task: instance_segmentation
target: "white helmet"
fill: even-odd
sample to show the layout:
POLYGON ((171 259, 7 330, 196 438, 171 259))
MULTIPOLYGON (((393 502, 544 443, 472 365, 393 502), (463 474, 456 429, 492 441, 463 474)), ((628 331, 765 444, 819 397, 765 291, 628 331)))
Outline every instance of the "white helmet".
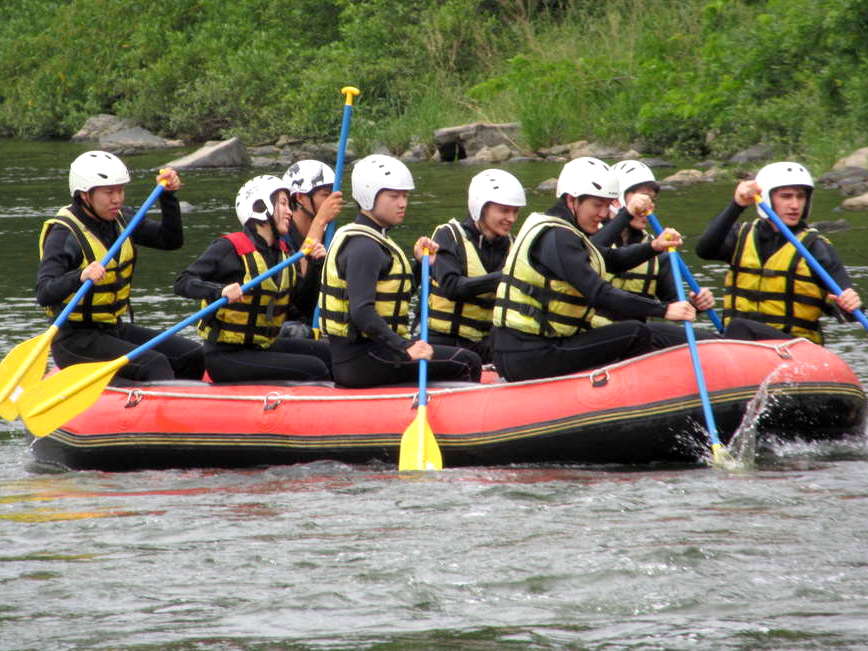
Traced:
MULTIPOLYGON (((776 162, 767 165, 760 169, 755 179, 761 190, 761 195, 764 202, 771 206, 771 191, 780 187, 795 186, 801 186, 808 189, 808 199, 801 219, 807 219, 810 212, 811 202, 811 197, 814 187, 813 179, 807 169, 799 163, 791 162, 776 162)), ((757 210, 761 217, 767 216, 758 205, 757 210)))
POLYGON ((248 180, 240 189, 236 198, 236 214, 242 226, 250 219, 258 221, 268 221, 274 212, 273 194, 282 189, 289 192, 289 187, 287 183, 278 177, 270 175, 261 175, 248 180))
POLYGON ((655 175, 649 166, 640 161, 632 160, 623 160, 612 166, 612 170, 615 174, 618 181, 618 198, 622 206, 626 205, 625 194, 633 188, 640 185, 650 185, 654 187, 655 191, 659 191, 659 185, 656 181, 655 175))
POLYGON ((283 180, 289 185, 291 194, 299 193, 308 194, 320 187, 334 184, 335 178, 334 170, 326 164, 316 160, 306 159, 292 164, 283 175, 283 180))
POLYGON ((556 197, 562 197, 565 193, 575 197, 587 195, 607 199, 618 199, 618 181, 608 164, 596 158, 590 157, 580 157, 565 164, 558 178, 556 189, 556 197))
POLYGON ((77 191, 87 192, 95 187, 125 184, 130 181, 129 173, 123 162, 116 155, 103 151, 96 150, 86 152, 80 155, 71 163, 69 173, 69 184, 70 194, 73 198, 77 191))
POLYGON ((354 165, 351 176, 352 196, 358 203, 362 210, 372 210, 377 195, 382 189, 401 190, 413 190, 415 186, 411 172, 404 163, 394 157, 378 154, 372 154, 361 159, 354 165))
POLYGON ((495 169, 487 169, 475 175, 470 182, 468 189, 468 207, 471 218, 476 222, 480 219, 485 203, 493 202, 508 206, 521 207, 526 206, 526 198, 524 188, 517 178, 505 170, 495 169))

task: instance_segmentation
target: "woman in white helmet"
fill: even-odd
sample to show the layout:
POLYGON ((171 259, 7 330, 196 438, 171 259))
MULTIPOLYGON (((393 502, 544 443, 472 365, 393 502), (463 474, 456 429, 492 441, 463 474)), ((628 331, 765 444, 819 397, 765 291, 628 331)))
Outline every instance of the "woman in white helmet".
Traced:
MULTIPOLYGON (((355 221, 338 229, 328 251, 323 272, 320 299, 321 325, 329 338, 335 382, 347 387, 362 387, 416 381, 419 359, 429 360, 429 379, 479 381, 482 363, 477 355, 468 350, 411 339, 409 329, 409 304, 418 282, 418 265, 412 266, 402 249, 389 235, 389 230, 404 221, 410 191, 415 187, 409 168, 396 158, 375 154, 359 160, 351 171, 352 195, 361 209, 355 221)), ((419 261, 426 248, 436 260, 437 243, 426 237, 420 237, 413 247, 414 258, 419 261)))
POLYGON ((629 269, 671 246, 681 244, 680 234, 670 229, 652 242, 617 249, 597 247, 589 240, 609 214, 611 202, 618 197, 617 181, 608 164, 594 158, 584 157, 566 163, 557 182, 557 203, 545 213, 533 213, 526 219, 517 235, 503 269, 503 276, 497 290, 494 314, 494 361, 501 375, 511 381, 555 376, 597 367, 652 350, 653 343, 650 328, 636 319, 613 323, 595 314, 601 309, 635 319, 653 316, 676 320, 694 319, 696 310, 687 302, 664 303, 615 288, 604 279, 607 270, 629 269))
MULTIPOLYGON (((300 284, 298 267, 291 265, 242 294, 241 285, 280 263, 294 253, 282 238, 288 233, 291 217, 289 184, 277 177, 261 174, 241 186, 236 199, 236 213, 243 230, 219 237, 176 279, 175 292, 182 296, 200 300, 204 306, 224 296, 229 302, 197 326, 204 343, 206 368, 211 379, 218 382, 294 380, 303 381, 331 380, 329 349, 326 343, 307 339, 278 337, 291 305, 310 306, 317 296, 300 284)), ((307 239, 300 244, 311 250, 310 256, 325 256, 325 250, 320 241, 326 225, 336 217, 342 206, 341 196, 337 193, 323 202, 309 229, 307 239)))
MULTIPOLYGON (((93 280, 93 286, 63 324, 52 342, 52 354, 59 368, 83 362, 106 361, 122 357, 160 332, 133 324, 130 296, 137 245, 166 250, 179 249, 183 243, 181 213, 175 191, 182 186, 177 172, 171 168, 162 170, 156 179, 167 183, 159 199, 162 216, 160 221, 145 218, 124 243, 116 257, 105 267, 100 262, 120 234, 133 211, 124 206, 126 184, 130 181, 128 169, 116 155, 102 151, 89 151, 78 156, 69 167, 69 188, 72 202, 43 224, 39 240, 40 262, 37 277, 37 301, 54 319, 86 280, 93 280)), ((131 380, 146 381, 201 378, 203 371, 202 349, 198 343, 179 336, 173 336, 122 367, 117 375, 131 380)))
POLYGON ((846 269, 829 241, 808 225, 814 182, 808 170, 800 163, 783 161, 764 166, 753 180, 742 181, 736 187, 733 199, 727 208, 712 220, 697 244, 697 254, 704 259, 726 261, 731 265, 725 279, 724 320, 727 337, 747 339, 770 339, 800 336, 822 345, 824 340, 819 319, 824 312, 832 312, 843 318, 863 304, 855 291, 846 269), (757 194, 766 201, 808 250, 844 290, 838 297, 830 294, 795 248, 758 207, 759 217, 749 222, 737 222, 745 208, 755 204, 757 194))
MULTIPOLYGON (((653 241, 653 237, 647 230, 649 212, 653 212, 660 187, 651 168, 639 160, 623 160, 611 167, 618 181, 618 199, 612 203, 617 214, 591 239, 599 247, 612 247, 619 248, 653 241)), ((630 269, 608 275, 608 279, 615 287, 667 303, 678 300, 668 253, 663 252, 630 269)), ((679 325, 657 322, 650 322, 655 349, 686 343, 685 329, 679 325)), ((708 288, 702 288, 699 293, 689 292, 690 301, 697 310, 706 310, 714 307, 714 296, 708 288)), ((719 338, 717 333, 696 329, 697 339, 719 338)), ((620 314, 606 313, 606 317, 614 321, 621 320, 620 314)))
POLYGON ((501 277, 501 271, 513 239, 511 233, 521 208, 526 205, 525 191, 520 181, 506 170, 488 169, 477 174, 471 179, 468 189, 468 216, 463 220, 453 219, 436 227, 432 237, 439 246, 436 261, 432 268, 432 286, 429 299, 429 342, 464 347, 479 354, 484 364, 493 362, 490 335, 495 292, 501 277))

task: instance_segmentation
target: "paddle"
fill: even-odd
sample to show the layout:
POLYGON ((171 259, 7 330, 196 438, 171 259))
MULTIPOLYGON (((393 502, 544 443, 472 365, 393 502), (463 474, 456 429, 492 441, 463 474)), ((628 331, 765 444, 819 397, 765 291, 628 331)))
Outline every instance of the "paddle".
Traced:
MULTIPOLYGON (((693 292, 697 293, 702 289, 691 273, 687 265, 680 255, 673 259, 677 259, 682 276, 687 282, 693 292)), ((647 213, 647 217, 655 234, 659 236, 664 230, 657 216, 653 213, 647 213)), ((706 313, 719 332, 723 333, 724 327, 717 313, 713 308, 709 308, 706 313)))
MULTIPOLYGON (((702 368, 692 323, 686 319, 683 323, 695 376, 700 395, 702 406, 707 428, 711 439, 712 461, 714 465, 721 465, 732 462, 731 456, 720 441, 702 368)), ((669 253, 673 263, 672 269, 679 301, 686 301, 681 270, 681 262, 680 255, 674 247, 669 247, 669 253)))
MULTIPOLYGON (((427 419, 427 360, 421 359, 419 363, 419 378, 418 407, 416 416, 404 432, 401 438, 399 456, 399 471, 412 470, 441 470, 443 466, 441 453, 433 432, 427 419)), ((428 336, 428 303, 430 264, 428 250, 424 249, 422 259, 421 293, 420 300, 420 340, 427 342, 428 336)))
MULTIPOLYGON (((24 390, 18 401, 21 417, 32 434, 37 437, 44 437, 76 416, 94 403, 117 371, 127 363, 199 319, 213 312, 229 302, 224 296, 139 346, 125 355, 110 361, 79 364, 67 367, 40 383, 24 390)), ((245 292, 298 260, 310 251, 309 245, 241 286, 241 291, 245 292)))
MULTIPOLYGON (((93 281, 88 279, 81 286, 52 324, 44 333, 19 344, 9 352, 0 364, 0 416, 11 421, 18 417, 19 409, 16 403, 23 390, 37 383, 45 373, 50 345, 60 326, 64 323, 80 301, 93 285, 93 281)), ((107 265, 118 252, 125 241, 144 218, 146 213, 164 190, 165 182, 161 181, 154 189, 112 245, 100 262, 103 266, 107 265)))
MULTIPOLYGON (((353 98, 361 93, 358 88, 346 86, 341 89, 341 94, 345 95, 345 101, 340 132, 335 169, 335 180, 333 186, 333 193, 341 190, 345 155, 353 107, 353 98)), ((315 307, 312 322, 312 328, 315 339, 320 339, 321 334, 319 325, 320 319, 320 307, 318 302, 315 307)), ((332 221, 327 226, 323 241, 324 246, 328 249, 336 229, 336 222, 332 221)))
MULTIPOLYGON (((793 245, 815 273, 819 276, 830 292, 835 295, 840 295, 843 290, 834 279, 820 264, 777 214, 769 204, 763 201, 761 195, 755 195, 755 201, 772 221, 778 229, 793 245)), ((868 329, 868 318, 860 308, 851 312, 854 318, 860 322, 867 331, 868 329)))

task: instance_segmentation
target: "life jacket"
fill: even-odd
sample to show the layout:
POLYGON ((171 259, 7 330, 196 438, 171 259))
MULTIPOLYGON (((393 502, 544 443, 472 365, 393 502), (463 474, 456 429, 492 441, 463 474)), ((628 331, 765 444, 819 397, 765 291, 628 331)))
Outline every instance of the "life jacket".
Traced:
MULTIPOLYGON (((136 251, 131 239, 127 238, 123 243, 118 254, 107 263, 105 276, 93 285, 69 315, 69 321, 84 323, 117 324, 121 316, 128 311, 132 277, 136 259, 136 251)), ((83 257, 79 270, 83 270, 92 262, 102 260, 109 250, 82 221, 72 213, 68 206, 59 210, 55 217, 45 220, 39 238, 40 260, 44 255, 44 244, 46 236, 52 227, 61 226, 69 229, 75 237, 81 249, 83 257)), ((46 307, 45 312, 52 318, 56 317, 76 294, 72 293, 64 299, 61 304, 46 307)), ((119 213, 116 227, 118 235, 125 227, 124 221, 119 213)))
MULTIPOLYGON (((741 225, 730 268, 725 277, 724 324, 736 316, 765 323, 786 333, 806 338, 818 344, 823 342, 820 320, 826 301, 827 292, 813 277, 809 266, 793 244, 788 242, 780 248, 763 263, 760 259, 757 241, 758 219, 751 223, 741 225)), ((813 228, 807 228, 798 233, 797 237, 805 247, 810 247, 813 242, 822 236, 813 228)))
POLYGON ((412 294, 414 279, 409 261, 403 251, 394 241, 373 228, 363 224, 351 223, 338 229, 329 248, 323 268, 319 301, 321 322, 324 332, 330 336, 338 336, 356 340, 365 336, 351 324, 347 281, 337 267, 337 258, 342 248, 350 238, 362 236, 372 238, 391 257, 391 265, 386 274, 376 281, 375 311, 400 336, 409 338, 409 305, 412 294))
MULTIPOLYGON (((198 322, 197 328, 200 335, 207 341, 252 346, 264 349, 269 348, 277 337, 284 321, 289 304, 289 296, 296 283, 297 276, 295 266, 289 265, 276 274, 269 277, 244 293, 240 301, 226 304, 209 317, 198 322)), ((252 239, 245 232, 236 232, 222 236, 231 242, 244 267, 243 285, 270 268, 264 257, 257 249, 252 239)), ((288 246, 280 239, 280 262, 288 258, 288 246)), ((209 304, 203 300, 202 308, 209 304)))
POLYGON ((547 278, 534 269, 530 260, 530 252, 535 241, 549 228, 564 228, 580 239, 588 254, 589 262, 594 272, 602 276, 605 272, 605 263, 600 253, 580 229, 563 219, 539 213, 532 213, 524 222, 506 260, 501 281, 497 288, 493 322, 495 326, 506 327, 530 334, 545 337, 568 337, 580 331, 603 325, 608 322, 595 317, 595 310, 578 290, 564 280, 547 278))
MULTIPOLYGON (((436 280, 432 280, 432 286, 429 298, 429 330, 455 337, 459 337, 474 341, 480 341, 491 331, 495 295, 493 291, 462 300, 454 301, 445 295, 442 288, 436 280)), ((472 278, 488 274, 481 260, 478 250, 461 225, 457 220, 453 219, 435 229, 434 236, 443 229, 449 231, 457 245, 457 252, 461 269, 461 275, 472 278)))
MULTIPOLYGON (((607 278, 614 287, 649 298, 655 298, 659 271, 659 261, 657 255, 629 270, 613 274, 607 274, 607 278)), ((653 238, 649 233, 643 233, 642 243, 652 242, 653 238)))

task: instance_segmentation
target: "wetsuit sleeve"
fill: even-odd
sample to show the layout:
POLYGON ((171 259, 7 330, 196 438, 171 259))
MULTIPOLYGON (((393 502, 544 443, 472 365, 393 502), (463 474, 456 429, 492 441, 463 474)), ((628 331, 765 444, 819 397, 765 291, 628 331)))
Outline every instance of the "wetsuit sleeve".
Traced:
POLYGON ((317 300, 320 286, 320 280, 324 259, 317 260, 313 260, 309 258, 307 271, 304 276, 299 276, 296 286, 292 295, 292 303, 299 312, 303 314, 311 314, 314 310, 315 304, 317 300))
POLYGON ((174 192, 163 192, 160 196, 159 200, 162 217, 160 222, 145 217, 130 237, 136 244, 162 250, 175 250, 181 248, 183 244, 183 232, 180 207, 179 202, 174 192))
POLYGON ((672 261, 668 253, 664 253, 659 256, 659 268, 657 281, 656 294, 657 298, 664 303, 669 303, 679 300, 671 267, 672 261))
POLYGON ((607 271, 611 273, 618 273, 632 269, 659 254, 654 250, 650 243, 638 243, 616 248, 603 248, 597 247, 600 251, 606 264, 607 271))
POLYGON ((734 254, 737 243, 737 231, 736 222, 746 208, 731 200, 729 205, 718 215, 713 219, 697 242, 696 253, 700 258, 708 260, 717 260, 729 262, 734 254))
POLYGON ((229 240, 221 237, 212 243, 201 256, 177 276, 174 286, 175 294, 188 298, 204 300, 209 303, 221 298, 223 286, 236 282, 243 282, 244 272, 240 259, 229 240))
POLYGON ((548 277, 554 277, 566 281, 586 297, 590 305, 620 315, 624 318, 663 317, 666 311, 666 306, 658 301, 621 290, 604 281, 592 268, 585 248, 581 241, 574 235, 562 228, 551 228, 538 239, 531 251, 531 259, 535 267, 548 277))
POLYGON ((626 208, 622 207, 618 212, 615 217, 608 222, 604 227, 591 237, 591 241, 601 249, 610 247, 617 242, 624 229, 627 228, 632 217, 626 208))
POLYGON ((454 301, 469 299, 481 294, 495 291, 501 278, 501 272, 498 271, 471 278, 462 274, 462 268, 457 247, 463 245, 455 241, 454 237, 449 229, 441 228, 436 233, 434 239, 440 247, 437 252, 435 263, 432 268, 432 277, 437 281, 446 297, 454 301))
POLYGON ((375 310, 376 295, 376 285, 383 268, 391 264, 391 260, 378 244, 370 238, 362 236, 349 238, 338 256, 338 264, 345 269, 344 276, 347 280, 347 287, 351 322, 361 332, 376 342, 384 345, 395 351, 403 353, 413 343, 397 334, 375 310))
POLYGON ((53 225, 45 237, 43 250, 44 254, 37 272, 36 297, 39 305, 48 306, 60 304, 65 298, 79 289, 82 283, 80 279, 83 254, 76 238, 67 227, 53 225))

